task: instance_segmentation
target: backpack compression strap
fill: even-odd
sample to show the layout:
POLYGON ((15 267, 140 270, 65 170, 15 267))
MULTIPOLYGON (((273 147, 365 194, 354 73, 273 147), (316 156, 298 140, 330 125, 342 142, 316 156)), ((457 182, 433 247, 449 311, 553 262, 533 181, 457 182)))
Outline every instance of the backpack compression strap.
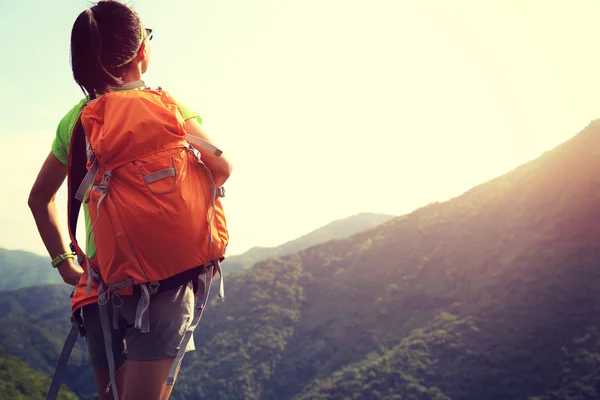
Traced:
POLYGON ((199 137, 189 134, 186 135, 186 140, 190 143, 196 145, 205 149, 214 155, 218 158, 222 155, 223 152, 215 146, 207 141, 199 137))

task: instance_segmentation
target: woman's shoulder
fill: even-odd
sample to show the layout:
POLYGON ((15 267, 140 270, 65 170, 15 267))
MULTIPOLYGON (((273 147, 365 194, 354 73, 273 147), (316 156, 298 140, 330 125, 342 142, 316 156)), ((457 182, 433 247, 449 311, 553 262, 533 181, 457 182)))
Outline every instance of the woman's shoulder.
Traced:
POLYGON ((79 116, 83 107, 87 100, 87 98, 82 98, 79 102, 66 112, 59 122, 58 129, 73 131, 72 130, 79 116))

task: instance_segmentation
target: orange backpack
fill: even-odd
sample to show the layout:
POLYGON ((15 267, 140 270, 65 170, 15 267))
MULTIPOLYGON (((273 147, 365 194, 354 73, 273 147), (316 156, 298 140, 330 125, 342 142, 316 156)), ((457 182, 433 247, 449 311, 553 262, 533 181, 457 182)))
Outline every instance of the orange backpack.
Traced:
MULTIPOLYGON (((127 90, 108 93, 89 103, 83 110, 80 120, 86 138, 88 171, 76 194, 76 200, 85 200, 88 204, 97 252, 97 269, 103 282, 109 286, 131 280, 133 284, 158 282, 182 272, 223 258, 228 241, 228 234, 223 210, 220 199, 223 190, 215 187, 210 171, 201 160, 199 152, 188 141, 191 136, 186 134, 183 117, 175 102, 166 91, 127 90)), ((70 153, 73 157, 78 150, 72 149, 70 153)), ((75 132, 72 139, 72 145, 76 139, 75 132)))
MULTIPOLYGON (((77 253, 79 264, 87 270, 87 294, 91 294, 91 280, 98 284, 98 294, 102 317, 109 297, 112 293, 130 294, 135 285, 142 290, 135 327, 148 332, 148 316, 149 296, 172 284, 179 276, 189 281, 191 273, 200 279, 204 296, 197 296, 196 312, 173 368, 168 383, 173 384, 173 375, 207 301, 211 278, 218 272, 221 277, 220 298, 224 296, 220 263, 224 259, 229 237, 221 201, 225 190, 215 186, 210 170, 205 165, 197 148, 203 147, 219 157, 222 152, 207 142, 186 133, 183 115, 171 96, 160 89, 128 90, 110 92, 86 104, 74 129, 69 154, 68 175, 69 197, 69 230, 73 251, 77 253), (78 244, 76 236, 77 219, 82 201, 88 204, 97 256, 90 260, 78 244)), ((109 332, 103 321, 106 341, 109 332)))

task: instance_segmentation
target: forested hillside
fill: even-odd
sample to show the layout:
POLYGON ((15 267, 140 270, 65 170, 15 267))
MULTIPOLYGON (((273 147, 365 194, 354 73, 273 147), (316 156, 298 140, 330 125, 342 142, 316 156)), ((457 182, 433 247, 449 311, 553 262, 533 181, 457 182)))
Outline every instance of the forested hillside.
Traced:
POLYGON ((177 391, 179 398, 253 398, 270 399, 318 396, 322 398, 364 398, 378 392, 381 398, 406 395, 415 390, 424 398, 481 399, 522 399, 564 393, 594 393, 595 368, 589 365, 595 358, 595 337, 587 338, 600 322, 600 223, 600 129, 596 122, 572 140, 536 160, 447 202, 431 205, 346 240, 333 241, 281 259, 260 263, 243 275, 230 280, 228 302, 208 308, 200 339, 204 345, 187 360, 177 391), (387 367, 373 368, 387 358, 391 361, 387 367), (393 383, 401 373, 406 383, 393 383), (583 367, 585 374, 573 371, 583 367))

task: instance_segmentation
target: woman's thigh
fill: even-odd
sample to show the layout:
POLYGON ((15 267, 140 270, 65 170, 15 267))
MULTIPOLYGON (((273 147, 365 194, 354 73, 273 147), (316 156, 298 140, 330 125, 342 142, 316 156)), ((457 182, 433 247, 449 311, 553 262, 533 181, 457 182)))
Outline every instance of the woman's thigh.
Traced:
MULTIPOLYGON (((121 314, 130 325, 126 333, 127 354, 128 360, 125 382, 124 400, 138 399, 159 400, 168 399, 173 387, 166 385, 168 375, 179 349, 183 337, 193 317, 194 307, 194 298, 193 287, 191 282, 181 287, 152 295, 149 310, 149 333, 143 333, 138 329, 132 327, 135 317, 138 299, 135 295, 124 301, 121 314)), ((186 348, 186 352, 194 349, 193 337, 186 348)))
MULTIPOLYGON (((125 319, 128 327, 125 334, 128 360, 143 361, 154 361, 173 358, 177 355, 181 341, 193 317, 194 309, 194 296, 192 282, 169 291, 159 292, 150 296, 149 315, 149 332, 143 333, 138 329, 133 327, 139 299, 139 295, 123 297, 123 303, 118 314, 125 319)), ((190 351, 195 349, 192 337, 185 351, 190 351)))

